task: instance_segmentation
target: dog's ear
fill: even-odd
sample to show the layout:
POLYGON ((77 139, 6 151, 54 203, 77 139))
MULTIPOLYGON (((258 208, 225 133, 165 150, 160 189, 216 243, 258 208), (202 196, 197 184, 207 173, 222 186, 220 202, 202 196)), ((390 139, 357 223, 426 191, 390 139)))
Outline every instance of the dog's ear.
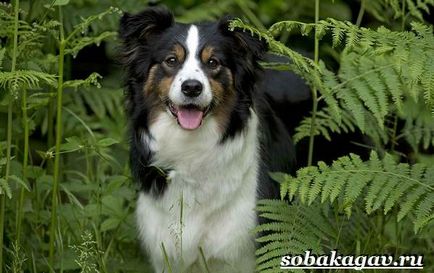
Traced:
POLYGON ((146 42, 148 37, 152 34, 160 33, 174 24, 174 18, 171 12, 167 9, 163 7, 153 7, 145 10, 137 14, 133 15, 126 13, 123 16, 120 21, 119 36, 123 41, 127 43, 134 42, 146 42))
POLYGON ((251 53, 253 57, 257 59, 261 59, 268 49, 266 42, 262 39, 261 41, 257 35, 253 35, 249 32, 244 32, 243 30, 237 29, 230 31, 229 28, 230 21, 235 18, 228 16, 226 16, 219 20, 218 26, 221 32, 226 36, 230 36, 234 38, 237 44, 243 52, 251 53))

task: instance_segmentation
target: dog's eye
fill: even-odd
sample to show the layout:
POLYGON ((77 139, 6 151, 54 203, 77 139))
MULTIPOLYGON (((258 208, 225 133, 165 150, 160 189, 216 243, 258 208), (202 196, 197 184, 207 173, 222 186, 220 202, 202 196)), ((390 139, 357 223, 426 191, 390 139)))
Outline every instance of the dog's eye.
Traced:
POLYGON ((173 67, 177 65, 178 63, 178 61, 176 57, 172 56, 170 57, 168 57, 165 61, 165 62, 168 66, 173 67))
POLYGON ((207 62, 207 66, 211 69, 213 69, 213 70, 218 68, 219 64, 219 61, 218 60, 214 58, 210 58, 207 62))

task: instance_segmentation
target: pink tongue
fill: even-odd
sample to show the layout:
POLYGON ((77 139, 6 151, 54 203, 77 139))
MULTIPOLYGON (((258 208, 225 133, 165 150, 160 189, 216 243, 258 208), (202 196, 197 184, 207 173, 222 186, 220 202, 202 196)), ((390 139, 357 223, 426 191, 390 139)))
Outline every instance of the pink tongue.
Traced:
POLYGON ((201 123, 203 116, 203 112, 195 109, 186 109, 180 108, 182 109, 178 109, 177 115, 178 117, 178 121, 182 128, 184 129, 193 130, 198 128, 201 124, 201 123))

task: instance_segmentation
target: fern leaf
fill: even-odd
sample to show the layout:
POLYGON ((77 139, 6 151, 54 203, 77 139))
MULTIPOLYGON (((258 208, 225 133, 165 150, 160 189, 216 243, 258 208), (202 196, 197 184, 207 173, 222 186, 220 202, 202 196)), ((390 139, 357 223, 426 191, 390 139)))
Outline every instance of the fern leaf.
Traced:
POLYGON ((419 204, 416 210, 416 219, 414 224, 415 226, 414 227, 415 233, 428 223, 430 221, 434 219, 434 192, 429 192, 419 204))
MULTIPOLYGON (((355 132, 354 120, 351 116, 347 111, 341 111, 341 123, 330 113, 330 109, 327 107, 317 112, 315 128, 314 135, 320 135, 324 136, 327 140, 331 141, 331 134, 334 133, 340 134, 342 133, 355 132)), ((300 124, 295 130, 296 132, 293 137, 294 143, 297 144, 301 140, 310 136, 311 132, 312 117, 307 117, 302 120, 300 124)))
MULTIPOLYGON (((322 186, 327 179, 329 177, 325 176, 319 179, 315 179, 310 190, 308 194, 308 204, 311 205, 316 198, 320 193, 322 188, 322 186)), ((318 167, 320 171, 324 171, 327 166, 324 162, 319 162, 318 165, 318 167)))
POLYGON ((407 6, 408 6, 409 14, 410 14, 415 17, 421 21, 423 21, 423 16, 421 12, 413 1, 414 0, 406 0, 407 6))
POLYGON ((383 81, 387 88, 390 92, 392 99, 396 107, 399 112, 402 112, 402 106, 403 94, 402 90, 401 81, 393 67, 389 66, 388 66, 381 70, 380 69, 380 74, 383 81))
POLYGON ((258 210, 261 216, 272 221, 258 226, 255 231, 260 232, 265 234, 258 238, 258 242, 264 243, 256 252, 257 258, 257 269, 261 272, 280 272, 279 266, 281 257, 289 254, 302 253, 307 249, 312 249, 316 253, 322 253, 320 242, 336 236, 334 229, 321 209, 316 206, 306 207, 298 203, 294 203, 290 205, 284 201, 272 200, 262 200, 258 202, 258 210), (285 214, 283 220, 279 219, 282 217, 275 214, 285 214))
MULTIPOLYGON (((392 208, 401 197, 404 193, 408 192, 413 185, 413 184, 407 181, 405 181, 399 185, 396 184, 391 191, 387 199, 385 200, 384 205, 384 213, 385 215, 389 213, 392 208)), ((414 166, 413 170, 418 168, 414 166)))
POLYGON ((98 87, 96 88, 101 88, 101 84, 99 83, 99 79, 101 79, 103 77, 97 73, 92 73, 92 74, 88 76, 89 77, 83 80, 74 80, 66 81, 63 83, 63 87, 66 88, 73 88, 76 90, 79 88, 87 88, 93 85, 94 86, 98 87))
POLYGON ((12 198, 12 192, 10 187, 8 183, 5 178, 0 178, 0 195, 5 194, 9 199, 12 198))
POLYGON ((74 57, 76 56, 81 49, 92 44, 97 44, 95 45, 99 46, 101 42, 108 39, 116 36, 117 34, 116 32, 108 31, 106 31, 94 37, 85 36, 77 38, 74 39, 67 43, 68 47, 68 48, 65 49, 65 54, 70 54, 74 57))
POLYGON ((433 113, 434 113, 434 63, 432 62, 428 62, 430 63, 426 63, 424 69, 423 74, 421 77, 421 85, 423 86, 424 92, 423 94, 425 103, 426 103, 433 113))
POLYGON ((400 209, 397 216, 398 221, 402 220, 410 211, 414 209, 415 205, 423 196, 426 192, 426 190, 422 188, 418 188, 413 191, 410 194, 406 195, 406 200, 400 205, 400 209))
POLYGON ((90 16, 86 18, 81 18, 82 21, 73 27, 74 30, 70 33, 66 39, 67 41, 71 41, 72 39, 76 39, 76 35, 82 34, 86 34, 90 25, 91 26, 95 21, 101 20, 106 16, 110 14, 117 14, 121 15, 122 11, 118 8, 114 7, 111 7, 106 10, 98 14, 90 16))
POLYGON ((332 165, 327 167, 324 163, 320 163, 318 167, 310 167, 299 170, 296 176, 291 179, 293 183, 304 186, 298 188, 295 194, 300 197, 301 202, 311 204, 321 192, 321 201, 330 200, 330 203, 338 202, 348 215, 350 215, 352 205, 364 195, 367 214, 383 207, 386 214, 394 207, 399 207, 398 220, 400 220, 410 212, 416 216, 415 229, 418 230, 428 223, 434 213, 431 202, 425 199, 431 199, 434 189, 434 167, 428 167, 418 164, 413 166, 403 163, 396 163, 392 156, 386 155, 381 161, 376 153, 372 152, 369 161, 363 161, 357 156, 352 154, 338 159, 332 165), (400 197, 405 196, 405 202, 399 203, 400 197), (399 193, 403 186, 407 190, 405 193, 399 193), (310 196, 307 200, 304 196, 310 196))
POLYGON ((431 111, 431 109, 427 107, 421 102, 416 103, 408 101, 405 104, 405 110, 402 114, 405 119, 405 125, 402 132, 407 142, 412 146, 415 151, 418 151, 422 143, 422 149, 427 149, 430 147, 434 146, 434 116, 431 111))
MULTIPOLYGON (((0 72, 0 87, 4 89, 8 89, 14 92, 21 88, 26 88, 30 89, 39 87, 41 83, 44 83, 53 86, 55 82, 55 77, 54 75, 32 70, 18 70, 14 72, 0 72)), ((17 94, 14 95, 17 96, 17 94)))
MULTIPOLYGON (((369 188, 367 189, 367 193, 365 199, 365 203, 366 203, 365 207, 368 214, 371 214, 373 211, 373 207, 374 201, 383 187, 387 182, 389 178, 388 176, 378 176, 371 184, 369 188)), ((383 163, 380 160, 377 154, 378 153, 371 153, 370 158, 369 169, 375 172, 381 172, 383 163)))
POLYGON ((307 167, 308 168, 301 169, 300 171, 300 175, 304 176, 306 178, 300 182, 298 190, 300 194, 300 197, 303 202, 307 202, 308 194, 311 183, 313 179, 316 175, 316 169, 307 167))
POLYGON ((344 31, 339 27, 335 27, 337 28, 333 28, 332 33, 333 41, 332 45, 334 46, 332 47, 337 47, 338 45, 342 43, 343 35, 344 37, 344 31))
POLYGON ((356 173, 351 180, 347 184, 345 190, 344 202, 343 207, 348 217, 351 216, 351 210, 352 206, 360 195, 361 195, 362 191, 372 178, 372 175, 368 175, 361 173, 356 173), (356 181, 356 183, 351 183, 351 181, 356 181))

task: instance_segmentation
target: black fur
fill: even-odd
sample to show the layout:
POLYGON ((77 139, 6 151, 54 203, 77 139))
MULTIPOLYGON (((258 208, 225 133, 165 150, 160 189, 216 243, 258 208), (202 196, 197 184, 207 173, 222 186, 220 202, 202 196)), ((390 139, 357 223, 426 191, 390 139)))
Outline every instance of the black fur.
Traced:
MULTIPOLYGON (((250 108, 254 107, 259 116, 260 122, 260 142, 261 148, 260 181, 258 190, 259 198, 277 198, 279 193, 277 183, 271 180, 268 174, 271 171, 293 172, 294 150, 290 137, 282 122, 276 117, 270 105, 273 101, 265 95, 266 90, 258 90, 258 83, 263 73, 257 62, 262 59, 267 49, 266 44, 262 41, 240 30, 228 31, 229 16, 214 23, 206 23, 197 25, 201 34, 201 40, 218 48, 218 57, 221 62, 232 71, 236 93, 236 103, 231 112, 227 128, 221 138, 222 142, 228 141, 243 131, 250 116, 250 108)), ((167 186, 164 175, 165 171, 148 166, 152 157, 152 153, 142 140, 142 132, 148 132, 148 120, 153 103, 157 98, 143 96, 143 90, 149 70, 154 63, 161 63, 169 46, 186 34, 189 25, 175 23, 172 14, 164 8, 150 8, 136 15, 125 14, 121 19, 119 35, 123 42, 122 53, 122 62, 127 72, 126 89, 127 112, 130 123, 130 153, 132 173, 145 192, 150 192, 157 196, 162 194, 167 186)))

